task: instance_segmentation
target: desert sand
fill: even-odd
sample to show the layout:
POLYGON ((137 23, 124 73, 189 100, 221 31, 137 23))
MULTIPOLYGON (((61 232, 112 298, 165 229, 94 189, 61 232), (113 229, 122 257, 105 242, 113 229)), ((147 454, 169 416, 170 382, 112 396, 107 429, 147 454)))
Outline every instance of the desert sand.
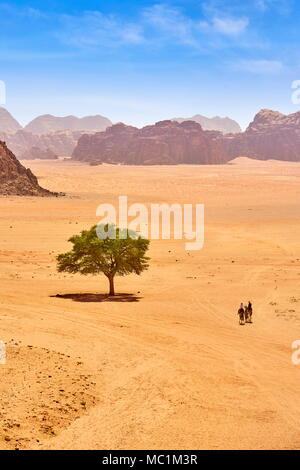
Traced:
POLYGON ((158 167, 92 166, 66 161, 31 161, 26 163, 39 178, 40 185, 50 190, 66 192, 67 196, 58 198, 0 197, 0 339, 7 343, 7 364, 0 366, 0 449, 299 449, 300 401, 299 387, 300 367, 291 362, 292 342, 300 338, 300 211, 300 163, 260 162, 239 159, 232 164, 216 166, 164 166, 158 167), (139 277, 132 275, 116 279, 116 291, 122 294, 113 301, 104 301, 108 286, 106 278, 56 273, 56 255, 71 248, 66 239, 97 222, 96 209, 101 202, 116 203, 118 195, 127 195, 130 202, 205 203, 205 244, 202 251, 185 252, 184 240, 152 241, 150 248, 150 269, 139 277), (253 301, 254 323, 239 327, 236 311, 240 302, 253 301))

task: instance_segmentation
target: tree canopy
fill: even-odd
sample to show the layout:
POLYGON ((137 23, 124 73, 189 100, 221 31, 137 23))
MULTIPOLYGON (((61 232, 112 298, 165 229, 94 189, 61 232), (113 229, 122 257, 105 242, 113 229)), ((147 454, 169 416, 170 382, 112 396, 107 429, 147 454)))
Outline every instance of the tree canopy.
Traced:
POLYGON ((58 255, 57 259, 58 263, 57 268, 59 272, 79 273, 85 275, 91 274, 94 275, 102 273, 108 278, 110 287, 109 294, 114 296, 114 279, 115 275, 123 276, 132 273, 139 275, 149 267, 148 262, 150 258, 146 257, 145 254, 149 247, 149 240, 141 237, 135 232, 109 225, 100 226, 103 232, 112 233, 112 228, 116 238, 109 238, 102 239, 98 237, 99 227, 95 225, 88 230, 84 230, 78 235, 72 236, 68 241, 72 243, 73 247, 71 251, 58 255))

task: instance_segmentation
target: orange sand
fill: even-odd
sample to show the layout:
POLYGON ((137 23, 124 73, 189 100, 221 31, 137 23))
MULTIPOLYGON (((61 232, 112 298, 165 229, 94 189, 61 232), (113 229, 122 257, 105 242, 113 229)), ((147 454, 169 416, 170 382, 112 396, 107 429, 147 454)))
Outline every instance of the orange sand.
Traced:
POLYGON ((291 363, 291 343, 300 337, 300 248, 300 164, 268 162, 251 162, 241 159, 230 165, 216 166, 140 167, 108 166, 91 167, 83 164, 66 162, 25 162, 39 177, 40 184, 49 189, 69 193, 66 198, 0 198, 1 217, 0 278, 0 339, 8 343, 6 365, 0 365, 0 448, 83 449, 234 449, 299 448, 300 402, 299 387, 300 367, 291 363), (202 251, 185 252, 184 241, 152 241, 150 270, 139 277, 134 275, 116 279, 116 292, 133 294, 137 301, 129 302, 123 297, 107 303, 98 295, 107 292, 107 278, 74 276, 56 273, 55 255, 70 248, 66 238, 97 222, 96 207, 103 202, 116 203, 118 195, 128 195, 130 202, 204 203, 206 207, 205 246, 202 251), (239 302, 250 300, 254 303, 254 321, 252 325, 239 326, 236 312, 239 302), (57 294, 87 294, 67 299, 51 297, 57 294))

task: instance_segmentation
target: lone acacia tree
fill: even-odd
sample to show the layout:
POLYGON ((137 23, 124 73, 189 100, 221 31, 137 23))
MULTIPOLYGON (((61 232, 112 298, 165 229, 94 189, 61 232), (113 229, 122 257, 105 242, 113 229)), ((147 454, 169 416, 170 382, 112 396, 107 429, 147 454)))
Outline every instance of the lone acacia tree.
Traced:
POLYGON ((115 295, 114 284, 114 279, 115 275, 123 276, 132 273, 139 274, 148 268, 148 261, 150 258, 144 256, 149 246, 149 240, 143 238, 136 233, 125 229, 120 229, 112 225, 100 226, 105 233, 112 232, 115 234, 115 238, 108 238, 102 239, 98 237, 97 232, 99 233, 99 226, 93 226, 90 230, 83 230, 80 235, 72 236, 68 241, 74 244, 71 251, 61 254, 57 256, 58 265, 57 268, 59 272, 79 273, 85 275, 91 274, 94 275, 102 273, 109 279, 109 295, 115 295))

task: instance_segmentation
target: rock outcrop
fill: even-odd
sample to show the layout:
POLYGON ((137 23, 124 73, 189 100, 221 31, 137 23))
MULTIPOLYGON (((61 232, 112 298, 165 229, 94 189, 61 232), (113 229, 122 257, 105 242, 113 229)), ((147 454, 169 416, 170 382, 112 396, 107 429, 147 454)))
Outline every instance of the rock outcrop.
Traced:
POLYGON ((57 195, 39 186, 36 176, 32 173, 30 169, 26 169, 16 158, 13 153, 9 150, 4 142, 0 141, 0 195, 9 195, 32 196, 46 196, 57 195))
MULTIPOLYGON (((67 157, 71 156, 79 138, 84 133, 79 131, 59 131, 43 135, 35 135, 30 132, 24 130, 20 130, 14 133, 5 133, 0 131, 0 139, 6 142, 9 148, 11 149, 18 159, 23 159, 25 154, 29 154, 33 147, 37 147, 43 152, 47 152, 47 148, 52 154, 49 153, 49 159, 56 158, 58 157, 56 156, 67 157)), ((35 158, 41 158, 40 156, 35 158)))
POLYGON ((75 160, 85 161, 95 164, 105 163, 141 165, 180 164, 186 163, 211 164, 226 163, 228 159, 225 148, 222 144, 222 136, 219 132, 203 131, 198 123, 191 121, 180 123, 170 120, 166 120, 140 129, 120 123, 109 127, 106 131, 92 135, 84 135, 80 138, 72 156, 75 160))
POLYGON ((15 132, 23 127, 13 118, 13 116, 4 108, 0 107, 0 131, 7 132, 15 132))
POLYGON ((300 161, 300 112, 288 115, 273 111, 264 109, 257 114, 244 133, 226 136, 225 141, 226 151, 232 158, 244 156, 261 160, 273 159, 287 161, 300 161))
POLYGON ((198 114, 188 121, 182 118, 160 122, 140 129, 120 123, 109 127, 110 121, 100 116, 90 117, 80 119, 74 117, 58 118, 48 115, 39 117, 23 130, 4 108, 0 108, 0 140, 6 141, 8 146, 19 159, 68 157, 72 155, 73 159, 89 162, 94 165, 102 163, 133 164, 141 165, 190 163, 209 164, 223 163, 240 156, 263 160, 273 159, 289 161, 300 161, 300 112, 288 115, 269 110, 263 110, 258 113, 245 131, 236 133, 239 129, 238 124, 228 118, 216 118, 208 119, 198 114), (60 127, 64 129, 46 133, 40 133, 47 130, 60 127), (99 126, 101 132, 93 132, 93 128, 99 126), (204 130, 216 128, 223 132, 204 130), (73 130, 83 126, 84 130, 73 130), (66 130, 65 125, 74 128, 66 130), (28 131, 32 128, 35 133, 28 131))
POLYGON ((20 157, 20 160, 26 160, 41 159, 45 159, 49 160, 58 159, 58 157, 52 150, 48 148, 46 149, 42 149, 36 146, 34 146, 24 152, 20 157))
POLYGON ((194 121, 200 124, 203 130, 213 130, 218 131, 224 134, 231 133, 241 133, 241 128, 237 122, 227 117, 221 118, 223 117, 216 116, 212 118, 208 118, 199 114, 197 114, 190 118, 173 118, 172 120, 179 122, 190 121, 194 121))
POLYGON ((80 136, 84 133, 103 131, 112 124, 110 120, 100 115, 78 118, 74 116, 58 117, 48 115, 40 116, 35 119, 24 128, 16 121, 6 109, 0 107, 0 140, 5 141, 17 158, 22 159, 26 155, 31 154, 41 155, 41 152, 45 154, 45 158, 56 158, 56 156, 66 157, 70 157, 75 147, 80 136), (30 151, 34 147, 38 148, 42 151, 38 153, 30 151))
POLYGON ((81 118, 74 116, 57 117, 52 115, 47 114, 45 115, 39 116, 30 122, 25 128, 25 130, 37 135, 44 134, 48 134, 52 132, 60 131, 64 130, 79 131, 104 131, 107 127, 112 125, 111 121, 105 117, 98 115, 92 116, 88 116, 81 118))

